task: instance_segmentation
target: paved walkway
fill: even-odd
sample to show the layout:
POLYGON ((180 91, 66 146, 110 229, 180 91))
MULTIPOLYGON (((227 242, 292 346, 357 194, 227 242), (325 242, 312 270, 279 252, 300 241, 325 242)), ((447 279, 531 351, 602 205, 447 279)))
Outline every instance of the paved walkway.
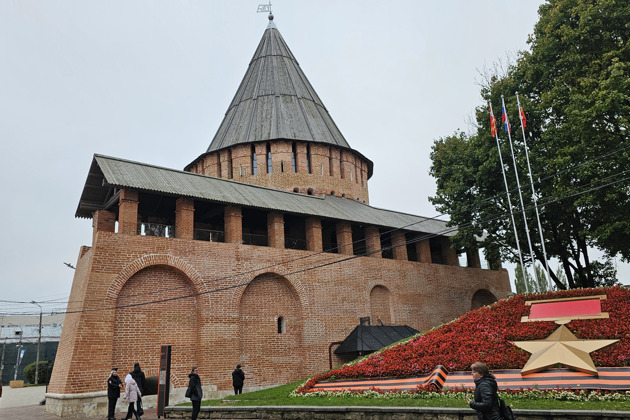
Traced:
MULTIPOLYGON (((0 399, 0 410, 2 409, 35 405, 39 405, 39 403, 44 397, 46 390, 46 386, 38 386, 18 388, 12 388, 7 385, 2 388, 3 393, 0 399)), ((4 416, 0 416, 0 418, 5 418, 4 416)))
MULTIPOLYGON (((3 392, 0 398, 0 419, 5 420, 31 420, 35 419, 50 420, 79 420, 76 418, 61 417, 45 412, 45 405, 38 404, 44 398, 46 386, 17 388, 11 388, 8 386, 3 386, 2 390, 3 392)), ((148 409, 142 417, 143 420, 157 420, 156 409, 148 409)), ((116 419, 123 419, 127 412, 121 412, 116 415, 116 419)))

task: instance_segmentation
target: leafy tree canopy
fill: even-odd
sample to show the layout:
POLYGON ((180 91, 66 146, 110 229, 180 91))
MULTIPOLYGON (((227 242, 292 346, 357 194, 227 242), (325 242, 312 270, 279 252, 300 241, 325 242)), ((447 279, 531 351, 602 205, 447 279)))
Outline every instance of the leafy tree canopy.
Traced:
MULTIPOLYGON (((534 259, 544 266, 544 258, 534 208, 524 141, 519 120, 516 93, 526 116, 525 133, 547 255, 560 261, 568 287, 591 287, 615 282, 609 259, 594 265, 589 256, 589 249, 598 248, 605 251, 608 257, 618 256, 630 262, 630 2, 623 0, 549 0, 539 8, 539 19, 528 41, 531 50, 519 53, 516 62, 503 74, 487 74, 481 88, 481 95, 494 109, 499 137, 500 155, 495 138, 491 136, 488 104, 476 108, 477 131, 469 135, 459 132, 437 140, 433 145, 431 174, 437 179, 437 193, 431 199, 439 211, 450 214, 452 224, 460 227, 453 244, 461 249, 484 247, 490 262, 500 253, 505 260, 519 262, 516 239, 510 215, 513 211, 520 246, 526 264, 531 261, 524 225, 525 219, 529 227, 534 259), (501 123, 502 94, 512 126, 512 139, 526 217, 523 217, 508 137, 501 123), (510 209, 499 158, 503 159, 512 207, 510 209)), ((563 279, 551 271, 556 288, 564 288, 563 279)))

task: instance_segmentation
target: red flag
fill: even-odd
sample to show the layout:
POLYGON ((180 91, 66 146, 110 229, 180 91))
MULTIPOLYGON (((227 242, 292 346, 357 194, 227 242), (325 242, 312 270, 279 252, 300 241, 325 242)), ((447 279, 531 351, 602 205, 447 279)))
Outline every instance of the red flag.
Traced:
POLYGON ((496 124, 496 120, 491 111, 490 116, 490 122, 491 134, 493 137, 496 136, 497 131, 496 124))
POLYGON ((525 128, 526 126, 526 117, 523 108, 521 107, 519 112, 520 112, 521 121, 522 123, 522 127, 525 128))

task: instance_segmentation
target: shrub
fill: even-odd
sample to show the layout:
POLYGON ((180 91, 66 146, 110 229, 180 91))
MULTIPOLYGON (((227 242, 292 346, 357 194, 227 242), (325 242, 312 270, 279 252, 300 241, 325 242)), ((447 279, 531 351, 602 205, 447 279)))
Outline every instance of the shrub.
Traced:
MULTIPOLYGON (((43 361, 39 361, 39 369, 38 380, 39 384, 49 384, 50 378, 52 372, 53 362, 43 361)), ((36 361, 24 367, 24 374, 29 383, 35 384, 35 369, 36 361)))

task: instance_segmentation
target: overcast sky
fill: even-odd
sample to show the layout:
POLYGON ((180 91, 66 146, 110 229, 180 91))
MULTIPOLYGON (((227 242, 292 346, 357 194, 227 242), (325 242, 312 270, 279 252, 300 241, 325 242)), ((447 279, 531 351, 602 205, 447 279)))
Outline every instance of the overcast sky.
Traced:
MULTIPOLYGON (((91 245, 91 221, 74 217, 93 154, 97 153, 181 170, 208 148, 268 23, 266 13, 256 13, 259 0, 139 0, 112 1, 0 0, 0 179, 2 183, 0 299, 20 301, 67 300, 74 272, 62 263, 76 264, 80 246, 91 245)), ((369 182, 370 202, 373 206, 426 216, 437 215, 427 198, 435 193, 435 181, 428 175, 430 149, 435 139, 459 130, 470 131, 474 108, 481 103, 477 82, 481 70, 523 49, 537 19, 538 0, 506 1, 474 0, 410 1, 326 0, 277 0, 272 3, 276 25, 349 144, 374 162, 374 175, 369 182)), ((39 310, 36 306, 0 303, 0 313, 39 310)), ((63 304, 45 306, 63 308, 63 304)))

